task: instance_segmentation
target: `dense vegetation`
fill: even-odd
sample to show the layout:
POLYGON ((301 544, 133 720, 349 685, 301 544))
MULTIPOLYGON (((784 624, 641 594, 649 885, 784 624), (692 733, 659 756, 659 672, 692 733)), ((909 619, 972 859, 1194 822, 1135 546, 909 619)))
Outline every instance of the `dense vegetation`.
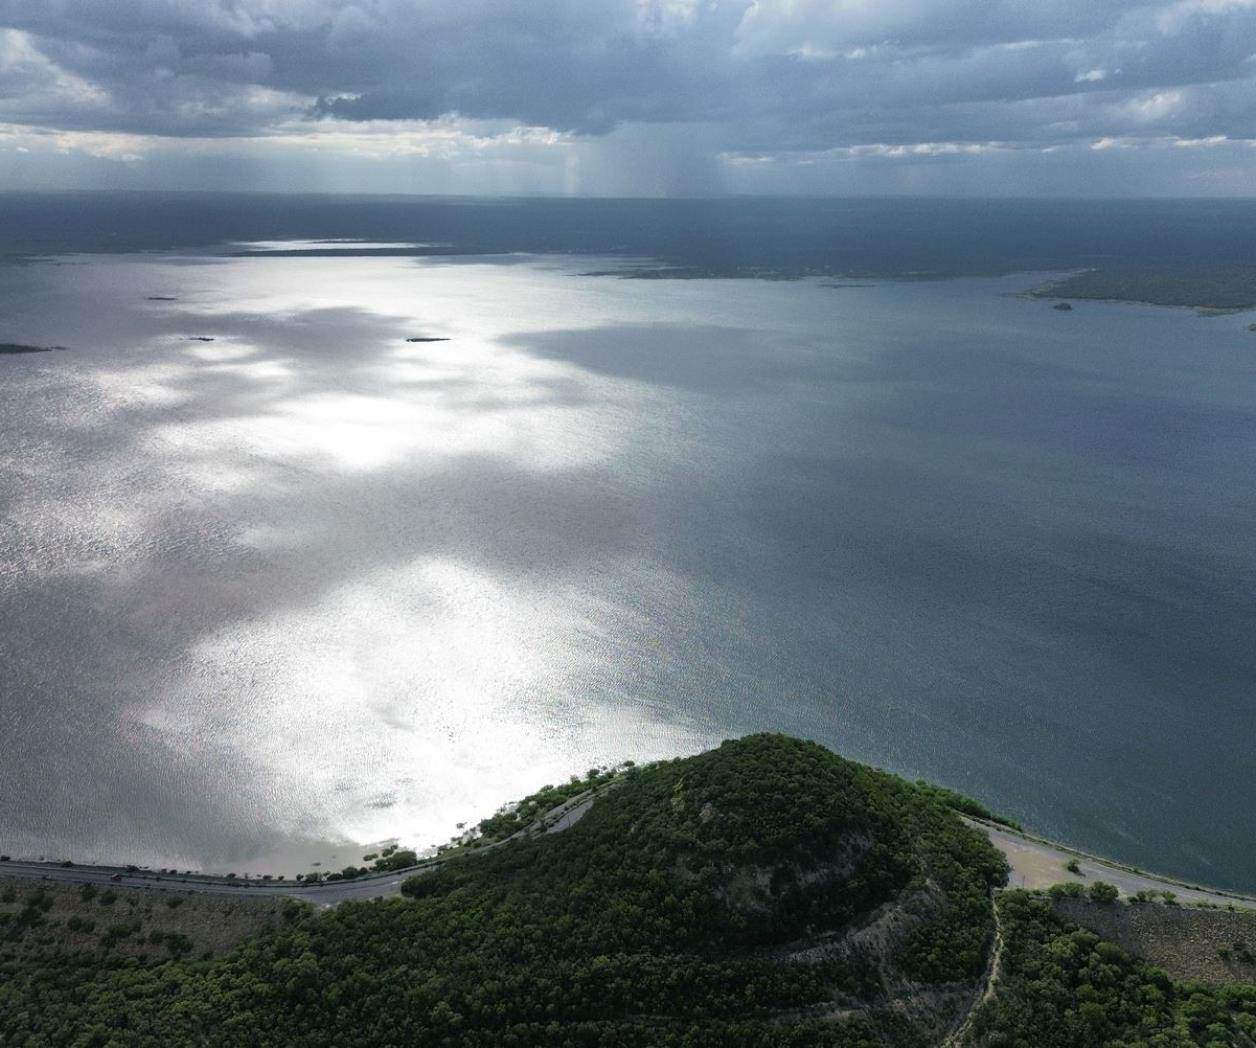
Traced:
POLYGON ((761 734, 692 758, 627 770, 577 825, 560 834, 525 838, 410 879, 402 901, 349 904, 316 916, 293 909, 290 922, 215 959, 139 963, 105 947, 43 964, 0 960, 0 1043, 8 1045, 405 1045, 616 1044, 909 1045, 930 1043, 970 1000, 991 940, 990 889, 1006 876, 1002 857, 936 797, 889 775, 844 760, 813 744, 761 734))
POLYGON ((413 849, 403 849, 394 844, 386 847, 380 852, 364 856, 362 860, 370 865, 359 866, 349 865, 338 871, 328 872, 312 871, 297 875, 295 880, 309 883, 326 882, 357 878, 368 874, 389 872, 407 869, 414 866, 421 860, 413 849))
POLYGON ((918 789, 938 800, 947 806, 966 815, 1003 825, 1018 830, 1022 829, 1021 825, 1016 821, 993 812, 977 800, 944 787, 931 784, 923 780, 916 780, 915 785, 918 789))
POLYGON ((478 824, 474 835, 468 844, 473 847, 505 839, 533 825, 545 815, 565 802, 584 793, 604 787, 612 781, 621 770, 631 769, 634 762, 628 762, 616 768, 594 768, 589 770, 584 777, 574 776, 565 784, 543 786, 536 792, 516 803, 507 806, 478 824))
POLYGON ((1081 1046, 1164 1048, 1256 1046, 1256 986, 1213 987, 1172 981, 1163 971, 1134 958, 1115 946, 1055 915, 1047 901, 1021 890, 1002 894, 999 904, 1003 945, 998 993, 977 1015, 974 1024, 975 1042, 987 1048, 1077 1048, 1081 1046))
MULTIPOLYGON (((1006 879, 1002 856, 954 814, 966 799, 843 760, 815 744, 760 734, 691 758, 590 776, 546 791, 480 825, 488 839, 503 838, 589 786, 607 786, 582 820, 561 834, 524 836, 501 848, 469 853, 405 882, 403 900, 345 905, 320 915, 290 900, 267 929, 214 958, 171 926, 180 896, 157 908, 110 889, 58 889, 84 911, 64 915, 44 888, 3 888, 0 927, 0 1043, 7 1046, 356 1045, 816 1045, 908 1048, 940 1043, 960 1025, 986 975, 994 925, 990 891, 1006 879)), ((1052 896, 1015 891, 1000 896, 1001 953, 995 995, 978 1009, 965 1033, 982 1048, 1163 1048, 1256 1046, 1256 987, 1184 985, 1053 912, 1052 896)), ((1115 889, 1098 881, 1058 889, 1115 913, 1115 889)))
MULTIPOLYGON (((634 763, 630 761, 614 768, 593 768, 583 777, 573 775, 567 783, 557 786, 548 784, 519 801, 505 806, 495 814, 479 822, 476 827, 437 849, 437 855, 447 859, 449 852, 458 849, 472 850, 503 841, 518 833, 538 825, 544 816, 567 801, 586 793, 595 792, 613 782, 619 773, 632 767, 634 763)), ((378 852, 365 855, 362 866, 349 865, 338 871, 327 872, 314 870, 296 876, 297 882, 320 883, 354 879, 374 874, 407 870, 432 860, 419 858, 416 851, 392 843, 378 852)))
POLYGON ((1030 294, 1041 297, 1141 302, 1159 305, 1192 307, 1206 311, 1229 311, 1256 308, 1256 266, 1237 264, 1224 266, 1198 267, 1177 270, 1136 268, 1095 269, 1076 273, 1034 289, 1030 294))

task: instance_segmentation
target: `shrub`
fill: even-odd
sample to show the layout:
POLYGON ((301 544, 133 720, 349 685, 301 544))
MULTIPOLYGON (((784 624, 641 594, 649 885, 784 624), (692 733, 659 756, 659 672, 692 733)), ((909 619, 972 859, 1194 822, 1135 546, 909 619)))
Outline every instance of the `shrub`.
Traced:
POLYGON ((1097 881, 1090 885, 1088 893, 1091 901, 1103 904, 1115 903, 1119 897, 1119 890, 1114 886, 1102 881, 1097 881))
POLYGON ((40 888, 27 897, 26 905, 31 908, 45 913, 53 907, 53 898, 40 888))
POLYGON ((107 948, 111 947, 120 941, 130 937, 134 931, 130 924, 122 923, 116 923, 109 926, 103 934, 101 938, 101 944, 107 948))
POLYGON ((192 950, 192 942, 186 935, 176 932, 166 933, 164 937, 165 944, 168 951, 171 955, 177 957, 182 956, 188 953, 192 950))
POLYGON ((374 869, 378 871, 394 871, 404 869, 415 865, 419 862, 416 852, 410 849, 394 849, 387 856, 383 857, 374 864, 374 869))

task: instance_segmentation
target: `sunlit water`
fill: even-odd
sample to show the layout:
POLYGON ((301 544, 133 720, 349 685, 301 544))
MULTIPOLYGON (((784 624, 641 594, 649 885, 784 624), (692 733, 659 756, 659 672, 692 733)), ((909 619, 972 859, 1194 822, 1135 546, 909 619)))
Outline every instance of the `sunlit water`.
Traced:
POLYGON ((0 851, 202 868, 294 872, 310 861, 355 862, 367 841, 433 844, 512 797, 603 762, 687 753, 729 736, 767 727, 817 738, 849 755, 970 792, 1043 832, 1144 865, 1227 885, 1254 885, 1256 617, 1256 342, 1243 317, 1207 318, 1150 307, 1084 304, 1068 315, 1008 294, 1033 282, 1025 277, 833 288, 819 281, 638 281, 586 276, 590 259, 145 256, 82 256, 0 269, 0 340, 65 345, 68 352, 0 358, 0 851))

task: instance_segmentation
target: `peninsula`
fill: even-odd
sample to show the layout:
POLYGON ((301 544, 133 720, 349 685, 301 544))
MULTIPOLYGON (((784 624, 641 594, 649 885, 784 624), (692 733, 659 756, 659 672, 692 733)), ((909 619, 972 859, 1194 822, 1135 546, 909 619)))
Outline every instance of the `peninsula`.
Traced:
MULTIPOLYGON (((15 1044, 237 1045, 454 1044, 926 1046, 930 1045, 1241 1044, 1256 1028, 1256 918, 1238 897, 1189 910, 1172 892, 1122 891, 1095 862, 1062 855, 1059 888, 1021 889, 973 801, 846 760, 818 745, 777 735, 755 735, 697 756, 608 772, 564 792, 557 803, 535 800, 481 823, 489 842, 448 852, 422 869, 387 871, 361 881, 395 897, 325 906, 315 893, 360 882, 235 890, 234 898, 108 885, 9 881, 0 892, 0 1042, 15 1044), (1189 960, 1203 920, 1214 963, 1189 960)), ((1009 825, 997 830, 1029 842, 1009 825)))

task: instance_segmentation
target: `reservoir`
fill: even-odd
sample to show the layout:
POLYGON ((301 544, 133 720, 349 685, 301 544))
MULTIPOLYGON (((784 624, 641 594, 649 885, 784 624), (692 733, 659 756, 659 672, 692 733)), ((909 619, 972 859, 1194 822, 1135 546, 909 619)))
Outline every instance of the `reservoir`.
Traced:
POLYGON ((511 799, 599 764, 686 754, 729 737, 768 728, 816 739, 846 755, 967 792, 1039 833, 1159 871, 1224 887, 1254 887, 1256 705, 1256 342, 1243 315, 1208 317, 1152 306, 1081 301, 1068 313, 1017 295, 1047 273, 926 280, 620 279, 625 259, 551 254, 408 255, 393 241, 340 250, 282 240, 228 248, 53 255, 0 267, 0 341, 67 349, 0 357, 0 844, 10 854, 293 875, 315 861, 343 866, 381 839, 430 846, 511 799))

